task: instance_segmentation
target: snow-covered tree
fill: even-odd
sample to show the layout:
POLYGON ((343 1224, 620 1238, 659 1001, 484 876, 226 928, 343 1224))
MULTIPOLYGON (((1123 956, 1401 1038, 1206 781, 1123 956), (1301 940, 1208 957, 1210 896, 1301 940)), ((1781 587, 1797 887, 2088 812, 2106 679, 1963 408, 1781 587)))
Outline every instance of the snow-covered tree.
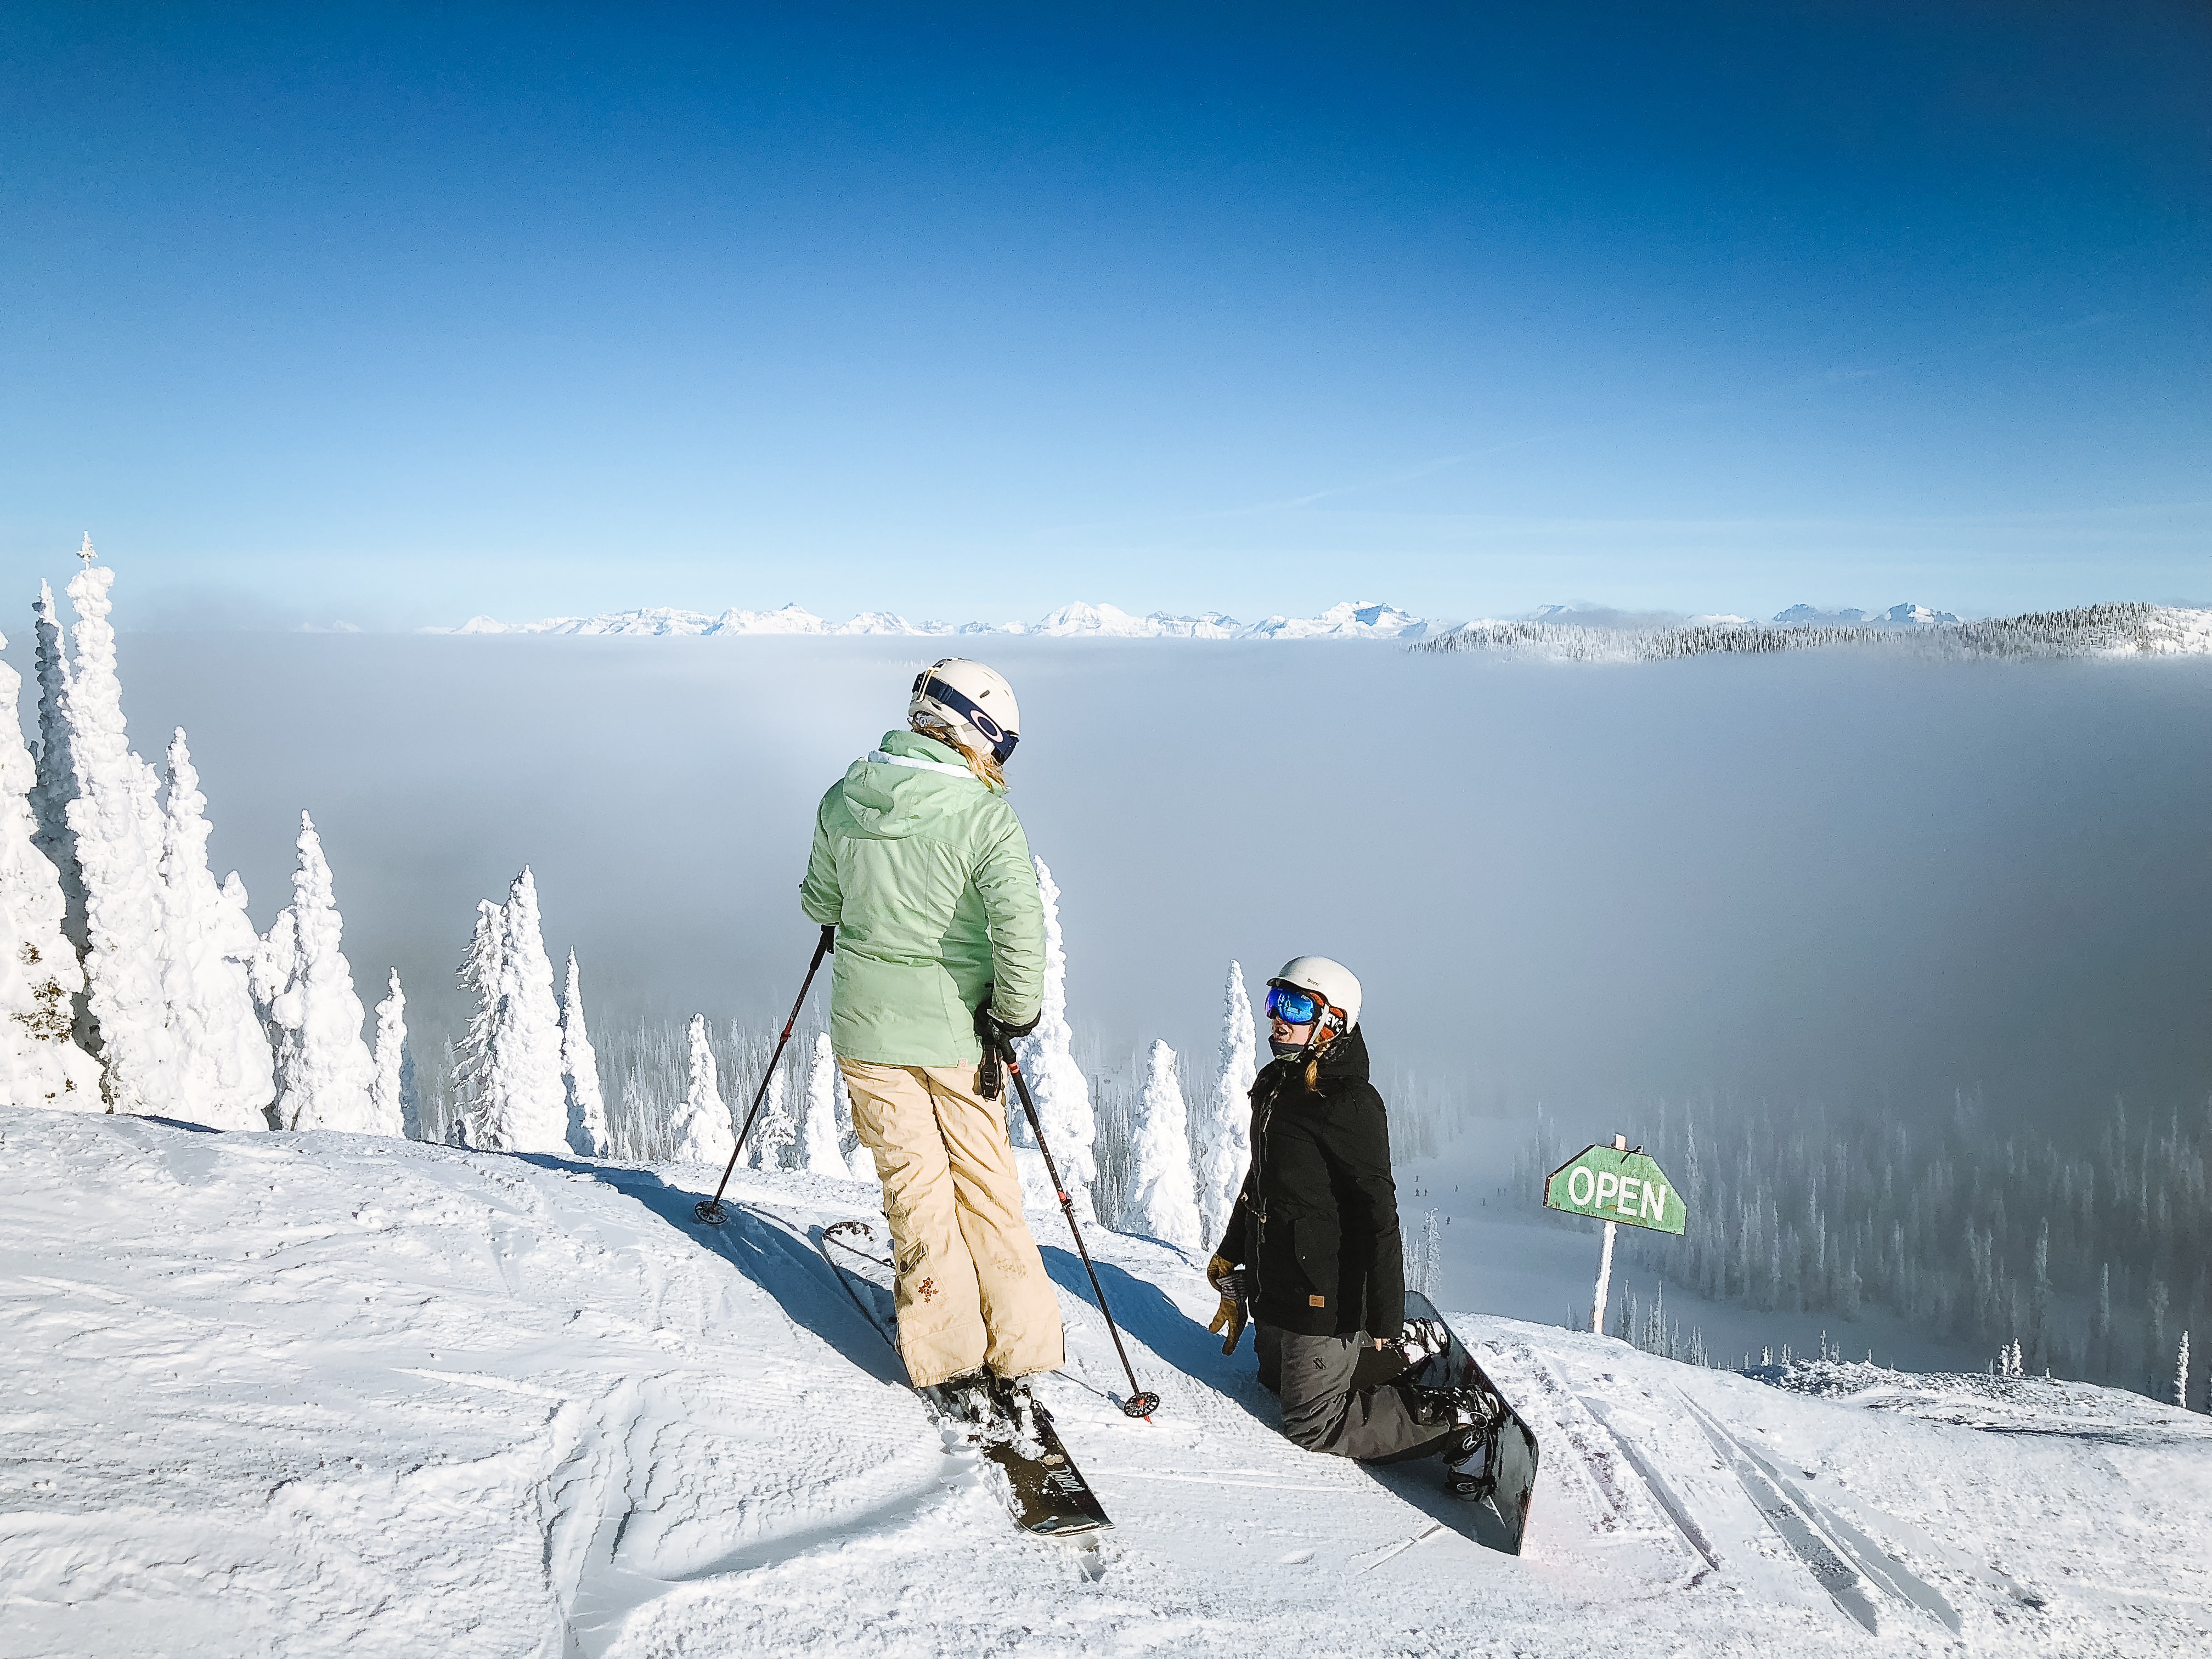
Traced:
POLYGON ((266 1129, 275 1095, 272 1052, 250 980, 261 944, 247 915, 213 877, 206 855, 210 828, 184 730, 177 728, 168 746, 161 872, 161 973, 170 1043, 168 1066, 157 1095, 167 1115, 225 1129, 266 1129))
POLYGON ((1405 1287, 1434 1298, 1441 1268, 1441 1239, 1436 1209, 1427 1210, 1421 1231, 1407 1255, 1405 1265, 1405 1287))
POLYGON ((459 975, 475 998, 476 1008, 457 1060, 453 1081, 466 1145, 482 1150, 560 1154, 569 1152, 568 1083, 563 1075, 560 1012, 553 994, 551 964, 544 949, 534 876, 526 866, 513 884, 505 906, 480 902, 477 926, 459 975))
POLYGON ((690 1026, 689 1089, 672 1128, 675 1145, 672 1155, 674 1161, 707 1165, 719 1170, 726 1164, 735 1145, 729 1110, 720 1092, 717 1065, 708 1041, 705 1017, 695 1014, 690 1026))
POLYGON ((163 985, 161 876, 162 820, 155 773, 130 747, 122 709, 109 597, 113 571, 92 564, 89 537, 82 554, 88 562, 68 587, 76 616, 76 653, 62 703, 76 783, 64 811, 86 895, 88 1006, 98 1034, 104 1098, 112 1112, 167 1110, 174 1057, 163 985))
POLYGON ((789 1066, 780 1064, 768 1079, 767 1089, 744 1152, 746 1167, 759 1170, 778 1170, 792 1166, 790 1154, 799 1141, 799 1125, 788 1101, 789 1066))
POLYGON ((64 808, 84 888, 86 1006, 100 1041, 100 1087, 112 1113, 153 1113, 182 1108, 167 1095, 175 1055, 161 972, 161 808, 153 769, 132 752, 124 722, 124 691, 115 670, 115 630, 107 621, 115 570, 93 563, 93 537, 85 535, 82 568, 69 584, 69 600, 77 614, 77 653, 62 705, 76 786, 64 808))
POLYGON ((421 1139, 419 1102, 409 1098, 413 1093, 408 1058, 404 1018, 405 999, 397 969, 390 970, 386 996, 376 1006, 373 1076, 370 1091, 370 1116, 380 1127, 377 1132, 421 1139))
POLYGON ((2185 1411, 2188 1407, 2188 1386, 2191 1360, 2189 1332, 2185 1330, 2181 1333, 2177 1354, 2173 1395, 2175 1405, 2185 1411))
POLYGON ((65 900, 54 866, 37 845, 40 827, 31 802, 36 775, 16 723, 20 678, 13 668, 0 661, 0 1100, 13 1105, 97 1111, 102 1109, 98 1064, 73 1041, 73 1000, 84 982, 76 953, 63 931, 65 900))
POLYGON ((456 972, 471 1005, 470 1022, 459 1044, 453 1048, 450 1085, 456 1113, 449 1133, 455 1145, 503 1150, 478 1137, 502 1140, 506 1127, 498 1110, 495 1076, 496 1037, 506 1001, 506 910, 488 900, 480 900, 469 946, 456 972))
POLYGON ((1122 1230, 1146 1234, 1184 1249, 1200 1246, 1200 1222, 1194 1188, 1186 1104, 1178 1077, 1176 1054, 1164 1042, 1155 1040, 1149 1049, 1146 1073, 1139 1106, 1131 1193, 1121 1218, 1122 1230))
POLYGON ((846 1158, 848 1176, 856 1181, 873 1182, 879 1179, 872 1151, 860 1137, 854 1114, 849 1086, 841 1070, 834 1077, 842 1144, 847 1146, 846 1158))
POLYGON ((276 1097, 270 1120, 282 1129, 331 1129, 361 1133, 399 1133, 396 1118, 387 1126, 373 1114, 369 1096, 375 1065, 362 1036, 363 1011, 341 948, 343 924, 335 900, 331 874, 311 817, 303 811, 291 905, 276 917, 255 963, 255 988, 275 1049, 276 1097))
MULTIPOLYGON (((1044 915, 1046 965, 1039 1022, 1033 1031, 1014 1043, 1055 1164, 1080 1217, 1093 1214, 1091 1187, 1097 1176, 1094 1147, 1096 1121, 1086 1075, 1073 1059, 1066 995, 1066 964, 1059 914, 1060 891, 1042 859, 1034 859, 1044 915)), ((1059 1207, 1010 1084, 1006 1092, 1014 1140, 1028 1202, 1047 1210, 1059 1207)))
POLYGON ((1231 961, 1227 970, 1215 1082, 1200 1114, 1194 1140, 1198 1165, 1198 1191, 1204 1242, 1210 1245, 1221 1238, 1247 1173, 1249 1158, 1250 1091, 1257 1073, 1255 1026, 1239 962, 1231 961))
MULTIPOLYGON (((81 964, 88 945, 82 878, 66 807, 77 791, 76 767, 70 744, 67 705, 70 673, 65 652, 65 634, 50 586, 42 580, 35 608, 35 666, 40 688, 35 782, 28 799, 37 826, 35 845, 55 867, 64 901, 63 930, 81 964)), ((91 1029, 82 989, 73 993, 80 1042, 86 1040, 91 1029)))
POLYGON ((505 1052, 510 1061, 508 1075, 516 1105, 535 1126, 534 1144, 519 1150, 556 1152, 568 1150, 568 1086, 563 1074, 561 1021, 551 963, 544 943, 540 906, 532 872, 526 865, 511 886, 507 902, 507 955, 510 1003, 505 1052))
POLYGON ((561 1006, 561 1054, 568 1109, 568 1141, 572 1151, 587 1158, 610 1156, 611 1137, 595 1053, 588 1034, 577 957, 573 947, 568 957, 565 988, 561 1006))
POLYGON ((809 1074, 799 1139, 800 1167, 812 1174, 842 1179, 848 1174, 848 1167, 840 1142, 837 1092, 838 1074, 828 1032, 817 1034, 809 1074))

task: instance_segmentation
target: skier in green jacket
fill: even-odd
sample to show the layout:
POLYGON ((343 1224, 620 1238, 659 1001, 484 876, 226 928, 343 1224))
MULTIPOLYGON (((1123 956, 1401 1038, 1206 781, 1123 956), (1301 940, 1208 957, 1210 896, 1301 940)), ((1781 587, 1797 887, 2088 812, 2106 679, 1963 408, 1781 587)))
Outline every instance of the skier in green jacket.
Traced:
POLYGON ((900 1350, 911 1379, 969 1415, 1016 1405, 1024 1376, 1060 1367, 1064 1352, 1057 1300, 1023 1215, 1022 1192, 1000 1106, 981 1097, 976 1076, 983 1030, 1010 1036, 1032 1030, 1040 1015, 1045 953, 1042 902, 1024 830, 1005 797, 1004 764, 1018 738, 1018 712, 1011 686, 985 665, 945 658, 916 676, 905 731, 890 731, 823 797, 800 899, 805 915, 836 931, 830 1034, 859 1135, 873 1154, 892 1237, 900 1350))

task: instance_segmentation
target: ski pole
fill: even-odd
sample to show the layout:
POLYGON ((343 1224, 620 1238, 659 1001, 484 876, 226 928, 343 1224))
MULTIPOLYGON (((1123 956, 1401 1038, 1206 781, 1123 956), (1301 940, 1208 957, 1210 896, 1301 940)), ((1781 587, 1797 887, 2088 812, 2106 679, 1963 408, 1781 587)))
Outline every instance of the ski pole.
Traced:
POLYGON ((721 1199, 783 1052, 792 1036, 799 1013, 824 957, 834 951, 835 927, 823 926, 812 958, 801 987, 755 1095, 714 1196, 695 1206, 695 1219, 706 1225, 720 1225, 724 1215, 721 1199))
POLYGON ((1042 1130, 1041 1122, 1012 1045, 1001 1037, 994 1042, 1012 1077, 1018 1097, 1092 1287, 1094 1294, 1133 1393, 1121 1407, 1127 1416, 1149 1419, 1161 1406, 1158 1395, 1140 1389, 1076 1219, 1072 1198, 1064 1187, 1042 1130))

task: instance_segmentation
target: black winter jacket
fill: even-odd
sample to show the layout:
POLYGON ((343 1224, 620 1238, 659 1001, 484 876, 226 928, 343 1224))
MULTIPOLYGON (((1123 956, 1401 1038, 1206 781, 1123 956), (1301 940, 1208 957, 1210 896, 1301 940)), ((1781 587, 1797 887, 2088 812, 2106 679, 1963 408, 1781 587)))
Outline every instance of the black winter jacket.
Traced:
POLYGON ((1397 1334, 1403 1327, 1403 1261, 1384 1102, 1369 1081, 1369 1060, 1362 1033, 1357 1028, 1323 1048, 1315 1092, 1306 1090, 1304 1062, 1294 1056, 1273 1061, 1260 1072, 1252 1090, 1251 1163, 1217 1255, 1251 1267, 1257 1281, 1253 1316, 1264 1323, 1306 1335, 1397 1334))

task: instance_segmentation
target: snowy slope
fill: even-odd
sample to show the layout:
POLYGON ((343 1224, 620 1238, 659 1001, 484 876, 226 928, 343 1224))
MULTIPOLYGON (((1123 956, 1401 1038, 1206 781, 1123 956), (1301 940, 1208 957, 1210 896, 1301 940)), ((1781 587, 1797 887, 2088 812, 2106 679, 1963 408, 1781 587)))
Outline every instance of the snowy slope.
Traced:
POLYGON ((1212 1293, 1172 1251, 1101 1232, 1102 1268, 1162 1413, 1133 1425, 1106 1400, 1118 1376, 1071 1256, 1040 1226, 1070 1323, 1073 1370, 1047 1389, 1067 1438, 1119 1525, 1086 1544, 1018 1536, 970 1454, 947 1448, 808 1243, 807 1227, 872 1209, 868 1188, 800 1176, 740 1175, 738 1220, 706 1234, 685 1218, 709 1171, 586 1164, 331 1133, 223 1135, 146 1120, 0 1110, 0 1272, 11 1361, 0 1376, 0 1653, 265 1655, 1118 1654, 1585 1654, 1599 1630, 1639 1654, 2200 1652, 2212 1628, 2212 1579, 2198 1540, 2212 1490, 2212 1423, 2093 1388, 1812 1367, 1767 1382, 1672 1365, 1589 1335, 1463 1316, 1547 1447, 1528 1553, 1515 1560, 1474 1541, 1478 1516, 1440 1497, 1432 1465, 1373 1471, 1299 1452, 1276 1436, 1245 1352, 1224 1360, 1202 1326, 1212 1293))

